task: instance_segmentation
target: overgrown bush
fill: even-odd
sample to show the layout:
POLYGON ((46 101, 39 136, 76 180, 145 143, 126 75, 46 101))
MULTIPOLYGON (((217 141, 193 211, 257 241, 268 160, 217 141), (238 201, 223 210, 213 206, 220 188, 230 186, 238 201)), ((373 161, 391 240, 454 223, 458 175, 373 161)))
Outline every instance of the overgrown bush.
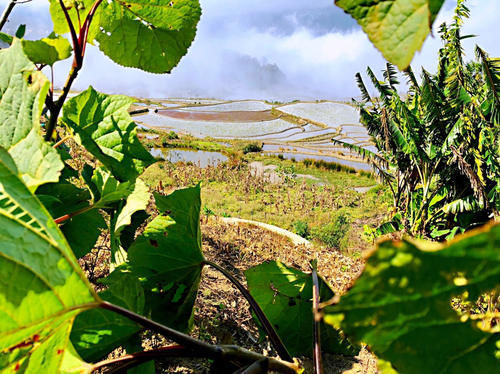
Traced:
POLYGON ((306 239, 310 239, 310 231, 309 224, 306 222, 302 220, 298 220, 293 223, 294 232, 298 235, 306 239))
POLYGON ((243 151, 244 154, 253 153, 257 153, 262 151, 262 146, 261 146, 256 143, 251 143, 244 146, 243 151))
POLYGON ((351 219, 349 214, 344 212, 340 212, 332 222, 328 224, 317 227, 312 228, 312 237, 322 242, 329 247, 339 249, 343 249, 344 245, 343 241, 349 229, 350 225, 351 219))

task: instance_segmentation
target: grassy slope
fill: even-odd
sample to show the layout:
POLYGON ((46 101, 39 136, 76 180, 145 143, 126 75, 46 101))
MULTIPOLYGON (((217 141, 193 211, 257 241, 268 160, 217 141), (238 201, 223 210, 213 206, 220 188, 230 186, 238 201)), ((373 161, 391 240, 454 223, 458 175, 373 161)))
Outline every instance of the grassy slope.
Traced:
MULTIPOLYGON (((388 191, 380 185, 365 194, 356 193, 352 187, 370 186, 377 185, 372 176, 344 171, 333 171, 306 166, 302 163, 254 154, 243 155, 235 149, 229 149, 224 152, 232 157, 230 162, 215 168, 201 169, 196 166, 180 164, 174 165, 167 162, 160 162, 149 168, 142 177, 148 185, 166 190, 202 182, 202 201, 205 215, 229 216, 259 221, 275 225, 294 232, 294 223, 301 221, 306 222, 312 232, 335 221, 339 215, 347 216, 350 222, 350 228, 339 246, 351 253, 359 251, 369 245, 362 238, 363 224, 376 225, 380 223, 390 204, 388 191), (272 164, 284 169, 293 167, 296 174, 305 174, 319 178, 324 185, 319 185, 313 180, 298 178, 286 182, 273 184, 264 178, 253 176, 247 164, 252 161, 258 161, 268 165, 272 164)), ((181 145, 206 150, 223 150, 219 144, 187 138, 168 140, 171 145, 181 145)), ((236 144, 237 149, 242 145, 236 144)))

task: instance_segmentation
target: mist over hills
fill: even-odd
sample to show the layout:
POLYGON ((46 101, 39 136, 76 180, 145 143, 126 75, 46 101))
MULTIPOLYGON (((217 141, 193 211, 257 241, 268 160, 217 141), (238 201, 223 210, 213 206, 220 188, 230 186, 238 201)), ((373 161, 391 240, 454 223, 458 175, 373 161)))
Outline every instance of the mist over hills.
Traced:
MULTIPOLYGON (((239 0, 224 2, 217 0, 201 0, 203 11, 196 38, 188 53, 170 75, 161 76, 119 66, 101 54, 96 47, 89 47, 84 68, 74 85, 74 89, 84 89, 90 84, 100 91, 146 97, 214 97, 224 99, 245 99, 249 98, 275 100, 348 99, 359 94, 354 79, 354 74, 359 71, 364 72, 368 64, 377 72, 384 67, 385 62, 378 51, 372 46, 356 22, 332 4, 332 0, 317 0, 313 2, 305 2, 301 0, 257 0, 250 2, 239 0)), ((465 41, 469 57, 473 56, 472 49, 477 42, 492 55, 500 55, 500 48, 491 30, 495 24, 495 15, 500 14, 500 3, 496 0, 470 0, 471 18, 466 24, 465 31, 480 37, 465 41)), ((28 24, 27 38, 33 39, 47 36, 53 28, 48 10, 48 0, 34 0, 31 4, 17 5, 5 30, 13 33, 20 23, 28 24)), ((417 54, 413 65, 418 68, 421 64, 431 71, 435 70, 435 56, 441 42, 438 37, 427 40, 421 53, 417 54)), ((56 64, 55 73, 55 85, 63 85, 71 60, 56 64)), ((455 0, 447 0, 435 25, 450 19, 455 4, 455 0)), ((0 0, 0 10, 6 5, 9 0, 0 0)))

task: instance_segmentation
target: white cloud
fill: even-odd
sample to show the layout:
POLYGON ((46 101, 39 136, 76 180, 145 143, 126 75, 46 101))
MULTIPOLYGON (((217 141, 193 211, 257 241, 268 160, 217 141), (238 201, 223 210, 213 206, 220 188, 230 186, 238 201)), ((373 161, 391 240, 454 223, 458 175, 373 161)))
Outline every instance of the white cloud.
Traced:
MULTIPOLYGON (((379 52, 371 45, 364 33, 344 14, 333 6, 333 0, 317 0, 313 2, 298 0, 233 0, 229 1, 213 0, 201 0, 203 13, 196 39, 187 55, 170 75, 159 76, 121 67, 106 58, 95 48, 89 48, 85 66, 76 83, 77 88, 83 89, 90 85, 107 92, 119 92, 132 95, 163 96, 193 96, 288 99, 295 98, 347 98, 358 94, 353 75, 359 71, 364 72, 368 64, 376 71, 382 69, 385 63, 379 52), (267 85, 262 78, 269 78, 267 85)), ((473 58, 473 44, 478 43, 493 56, 500 56, 500 47, 494 32, 496 17, 500 12, 500 2, 496 0, 469 0, 472 14, 464 29, 465 33, 478 34, 478 38, 465 41, 468 57, 473 58)), ((34 0, 32 4, 22 5, 15 9, 11 24, 23 22, 30 24, 37 20, 31 31, 32 37, 43 36, 51 27, 46 0, 34 0)), ((442 44, 435 31, 435 38, 428 38, 421 52, 416 55, 413 65, 417 69, 421 64, 431 71, 435 70, 437 52, 442 44)), ((454 4, 454 0, 447 0, 435 24, 451 19, 454 4)), ((56 83, 62 84, 71 61, 57 64, 56 83)), ((9 1, 0 0, 0 9, 9 1)))

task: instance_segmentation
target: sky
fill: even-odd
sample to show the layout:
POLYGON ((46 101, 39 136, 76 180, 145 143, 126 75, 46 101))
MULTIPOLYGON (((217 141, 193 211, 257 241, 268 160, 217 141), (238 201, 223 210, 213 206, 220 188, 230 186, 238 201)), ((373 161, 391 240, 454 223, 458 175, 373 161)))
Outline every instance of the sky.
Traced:
MULTIPOLYGON (((119 66, 107 58, 95 47, 89 47, 83 69, 72 88, 82 90, 90 85, 102 92, 154 98, 189 97, 231 99, 306 100, 322 99, 345 100, 359 96, 354 77, 356 72, 365 72, 368 65, 376 72, 383 69, 385 61, 352 18, 334 5, 332 0, 200 0, 203 12, 196 37, 187 54, 171 74, 157 75, 119 66)), ((500 8, 500 0, 469 0, 468 5, 471 10, 471 19, 467 21, 464 32, 478 37, 464 41, 467 55, 472 59, 474 45, 478 44, 492 56, 500 57, 500 45, 494 32, 500 8)), ((35 39, 48 35, 52 30, 47 0, 33 0, 32 3, 16 6, 4 31, 14 33, 20 23, 28 25, 26 38, 35 39)), ((438 37, 429 37, 411 64, 417 72, 421 65, 430 71, 435 71, 436 58, 441 42, 438 37)), ((442 22, 451 20, 456 0, 446 0, 435 24, 435 30, 442 22)), ((55 65, 55 77, 56 87, 63 84, 71 63, 68 59, 55 65)), ((0 0, 1 12, 10 0, 0 0)))

